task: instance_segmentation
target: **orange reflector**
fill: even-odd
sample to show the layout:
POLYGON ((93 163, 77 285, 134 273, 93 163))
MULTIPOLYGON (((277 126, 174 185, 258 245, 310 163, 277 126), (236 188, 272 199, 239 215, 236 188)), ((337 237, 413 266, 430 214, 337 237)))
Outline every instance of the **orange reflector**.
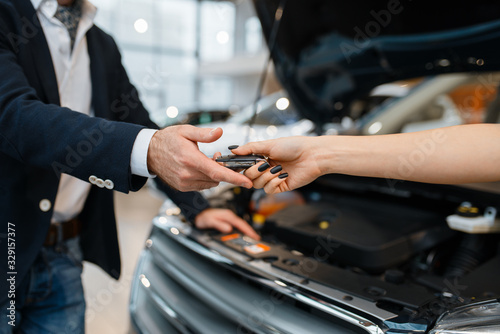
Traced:
POLYGON ((247 252, 252 254, 256 254, 268 251, 271 249, 269 246, 262 244, 254 244, 256 245, 247 246, 243 249, 247 252))
POLYGON ((225 242, 226 241, 232 240, 240 237, 241 235, 239 233, 236 233, 232 234, 221 237, 221 241, 225 242))

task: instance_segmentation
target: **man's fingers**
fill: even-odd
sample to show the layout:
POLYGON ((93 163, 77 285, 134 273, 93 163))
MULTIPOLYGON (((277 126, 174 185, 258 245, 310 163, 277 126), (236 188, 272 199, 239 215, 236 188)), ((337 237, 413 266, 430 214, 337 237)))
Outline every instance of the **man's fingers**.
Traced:
POLYGON ((217 128, 213 129, 209 128, 199 128, 192 126, 188 125, 184 125, 181 129, 181 134, 186 138, 192 141, 197 142, 209 143, 213 142, 217 140, 221 137, 223 132, 221 128, 217 128))
POLYGON ((232 150, 233 153, 239 155, 260 154, 268 156, 270 152, 270 146, 267 141, 262 141, 260 142, 255 142, 249 143, 232 150))
POLYGON ((213 156, 213 160, 215 160, 219 157, 222 156, 221 152, 216 152, 213 156))
POLYGON ((210 181, 202 180, 194 180, 196 181, 185 182, 187 183, 182 183, 172 186, 176 189, 183 192, 192 191, 198 191, 215 187, 219 185, 219 182, 210 181))
POLYGON ((227 182, 236 185, 244 187, 249 189, 253 186, 252 181, 245 176, 241 174, 235 172, 225 167, 223 167, 214 161, 210 159, 205 157, 206 160, 200 161, 198 170, 213 180, 221 182, 227 182))
POLYGON ((198 182, 197 184, 198 188, 196 190, 198 191, 213 188, 218 186, 219 184, 219 182, 206 182, 202 181, 204 182, 198 182))

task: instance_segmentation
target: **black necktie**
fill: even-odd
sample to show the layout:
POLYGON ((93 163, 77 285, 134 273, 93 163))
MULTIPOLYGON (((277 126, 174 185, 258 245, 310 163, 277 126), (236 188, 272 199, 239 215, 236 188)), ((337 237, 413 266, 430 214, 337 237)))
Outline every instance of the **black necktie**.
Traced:
POLYGON ((70 6, 58 6, 57 10, 54 17, 64 24, 68 31, 70 36, 71 42, 71 52, 74 46, 78 25, 82 14, 81 4, 81 0, 77 0, 70 6))

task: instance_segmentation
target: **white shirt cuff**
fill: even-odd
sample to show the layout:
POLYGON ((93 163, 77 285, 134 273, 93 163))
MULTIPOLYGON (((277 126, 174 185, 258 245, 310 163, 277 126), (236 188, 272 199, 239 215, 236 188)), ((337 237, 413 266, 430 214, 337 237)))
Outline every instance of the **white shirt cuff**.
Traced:
POLYGON ((131 160, 130 165, 132 174, 144 177, 154 177, 157 175, 150 174, 147 167, 147 155, 150 142, 153 136, 158 130, 150 129, 142 129, 138 134, 135 140, 132 151, 131 156, 131 160))

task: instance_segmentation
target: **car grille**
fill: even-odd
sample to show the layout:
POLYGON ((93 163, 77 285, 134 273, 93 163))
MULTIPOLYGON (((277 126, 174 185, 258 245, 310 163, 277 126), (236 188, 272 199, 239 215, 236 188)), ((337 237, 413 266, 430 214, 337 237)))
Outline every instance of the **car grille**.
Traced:
POLYGON ((141 256, 133 283, 130 308, 132 320, 138 332, 145 333, 243 333, 382 333, 378 330, 367 330, 361 321, 358 326, 335 317, 285 294, 276 289, 272 289, 264 284, 260 284, 259 279, 251 279, 243 273, 232 269, 229 261, 225 263, 200 254, 181 243, 166 230, 155 225, 148 241, 148 245, 141 256))

